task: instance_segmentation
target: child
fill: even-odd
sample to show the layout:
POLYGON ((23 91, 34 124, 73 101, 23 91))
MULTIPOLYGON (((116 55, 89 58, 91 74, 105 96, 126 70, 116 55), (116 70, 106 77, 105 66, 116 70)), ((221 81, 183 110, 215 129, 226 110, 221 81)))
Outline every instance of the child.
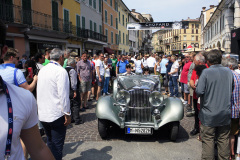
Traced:
POLYGON ((149 67, 144 67, 143 70, 143 75, 149 75, 149 67))

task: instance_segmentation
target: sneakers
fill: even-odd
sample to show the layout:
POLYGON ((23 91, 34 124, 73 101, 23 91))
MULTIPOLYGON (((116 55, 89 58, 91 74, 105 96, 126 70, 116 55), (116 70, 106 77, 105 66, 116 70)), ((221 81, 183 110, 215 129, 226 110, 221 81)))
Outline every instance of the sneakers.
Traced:
POLYGON ((108 92, 105 94, 110 95, 110 93, 108 92))
POLYGON ((193 136, 199 133, 199 130, 195 129, 193 129, 190 133, 191 136, 193 136))
POLYGON ((85 112, 85 109, 84 108, 80 108, 79 112, 80 111, 81 112, 85 112))
POLYGON ((164 94, 163 92, 163 95, 168 95, 169 93, 167 90, 164 94))
POLYGON ((188 102, 189 101, 184 101, 183 103, 185 106, 188 102))

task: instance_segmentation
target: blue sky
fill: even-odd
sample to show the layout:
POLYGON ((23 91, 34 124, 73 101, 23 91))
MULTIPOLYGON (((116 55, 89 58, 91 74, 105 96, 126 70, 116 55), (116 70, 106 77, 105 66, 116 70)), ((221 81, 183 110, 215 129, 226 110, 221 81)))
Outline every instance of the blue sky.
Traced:
POLYGON ((123 2, 127 5, 130 10, 132 9, 136 9, 136 12, 143 13, 147 13, 151 14, 155 22, 162 22, 181 21, 182 19, 186 19, 189 17, 192 19, 197 18, 199 17, 201 13, 202 7, 206 7, 208 9, 210 5, 217 5, 219 0, 123 0, 123 2))

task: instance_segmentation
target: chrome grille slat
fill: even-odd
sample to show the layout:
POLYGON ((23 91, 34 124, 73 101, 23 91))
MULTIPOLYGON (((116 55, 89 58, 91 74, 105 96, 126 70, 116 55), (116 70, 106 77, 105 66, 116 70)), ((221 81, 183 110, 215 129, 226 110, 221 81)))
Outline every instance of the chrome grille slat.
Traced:
POLYGON ((127 115, 127 121, 142 122, 150 122, 151 120, 151 106, 149 102, 149 98, 150 92, 146 90, 140 89, 134 89, 129 91, 130 95, 130 99, 129 108, 127 115))

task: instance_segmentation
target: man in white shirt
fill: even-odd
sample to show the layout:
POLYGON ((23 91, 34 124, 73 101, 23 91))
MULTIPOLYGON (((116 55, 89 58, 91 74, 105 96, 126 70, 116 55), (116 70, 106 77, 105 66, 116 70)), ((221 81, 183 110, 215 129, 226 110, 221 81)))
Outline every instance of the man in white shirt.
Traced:
POLYGON ((148 67, 147 58, 148 60, 148 55, 146 53, 142 59, 142 63, 144 67, 148 67))
POLYGON ((154 57, 154 54, 152 54, 151 57, 150 56, 147 60, 147 66, 148 64, 150 74, 153 74, 154 73, 154 69, 156 61, 154 57))
POLYGON ((61 66, 64 64, 64 56, 63 52, 59 49, 56 48, 51 51, 50 56, 50 63, 41 69, 38 75, 37 96, 38 110, 39 118, 44 128, 45 132, 47 136, 47 142, 48 146, 52 152, 56 160, 62 160, 62 153, 66 132, 66 126, 71 123, 70 113, 71 114, 70 108, 69 91, 69 79, 67 71, 61 66))
MULTIPOLYGON (((32 94, 28 91, 20 87, 8 83, 3 81, 0 75, 0 100, 1 104, 0 119, 1 128, 0 135, 0 159, 16 160, 25 160, 22 147, 20 141, 20 137, 26 146, 30 154, 32 159, 39 160, 53 160, 54 158, 52 154, 49 149, 42 140, 38 131, 37 122, 38 122, 37 113, 37 107, 36 102, 32 94), (7 143, 5 142, 9 142, 8 133, 12 135, 11 143, 7 143), (9 121, 9 114, 12 114, 13 118, 12 122, 9 121), (7 144, 11 146, 11 149, 6 152, 7 144), (7 97, 7 92, 9 94, 11 101, 7 97), (8 106, 9 101, 12 105, 8 106), (12 131, 13 132, 9 133, 11 127, 12 131), (14 124, 10 127, 10 123, 14 124), (8 155, 9 153, 9 157, 4 157, 8 155)), ((6 28, 4 23, 0 19, 0 60, 3 55, 7 53, 8 48, 5 44, 6 34, 6 28)))
POLYGON ((96 72, 96 80, 97 80, 96 82, 98 86, 97 93, 96 101, 97 100, 98 100, 101 94, 101 91, 103 87, 104 83, 104 77, 105 71, 103 62, 104 58, 104 57, 103 53, 101 53, 99 54, 99 58, 100 59, 96 60, 95 64, 96 72))
POLYGON ((176 62, 177 57, 173 55, 172 57, 171 55, 171 61, 173 62, 170 72, 167 74, 170 76, 169 78, 169 82, 170 94, 171 92, 170 96, 172 97, 174 96, 178 97, 178 81, 177 83, 178 76, 178 72, 179 64, 177 60, 176 62))

